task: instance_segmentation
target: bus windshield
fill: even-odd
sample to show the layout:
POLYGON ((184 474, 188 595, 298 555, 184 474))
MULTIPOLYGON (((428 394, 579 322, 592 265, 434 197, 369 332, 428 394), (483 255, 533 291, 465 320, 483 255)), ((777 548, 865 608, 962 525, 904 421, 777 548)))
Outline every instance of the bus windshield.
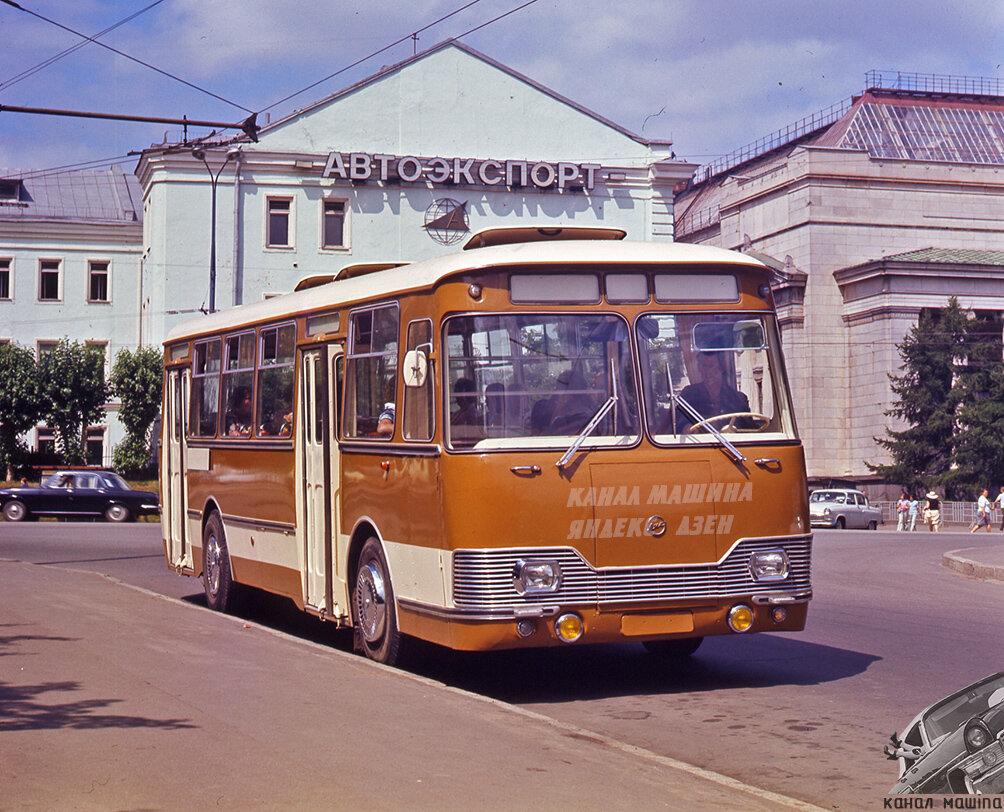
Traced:
POLYGON ((580 433, 616 392, 616 401, 589 433, 585 444, 593 446, 631 444, 639 434, 638 410, 627 322, 617 315, 552 313, 506 314, 453 317, 447 321, 445 346, 449 404, 449 444, 455 448, 512 448, 559 447, 580 433))
POLYGON ((795 430, 780 364, 777 339, 772 320, 753 314, 648 314, 636 321, 648 428, 654 439, 660 443, 715 442, 714 433, 737 435, 737 439, 758 440, 795 439, 795 430))

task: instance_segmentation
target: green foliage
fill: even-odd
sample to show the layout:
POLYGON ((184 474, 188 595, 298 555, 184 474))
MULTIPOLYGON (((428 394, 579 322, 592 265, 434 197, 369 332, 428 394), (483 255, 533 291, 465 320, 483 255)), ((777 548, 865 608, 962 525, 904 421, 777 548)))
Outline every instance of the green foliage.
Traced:
POLYGON ((893 462, 887 465, 868 465, 871 470, 915 493, 934 488, 945 493, 948 499, 971 500, 979 488, 1004 481, 1004 368, 1002 364, 1001 326, 998 321, 972 318, 953 296, 946 307, 936 311, 923 311, 916 325, 897 348, 903 361, 902 375, 890 375, 891 387, 898 400, 887 413, 908 424, 903 430, 887 430, 887 437, 874 439, 890 452, 893 462))
POLYGON ((108 391, 104 375, 104 352, 102 348, 63 338, 52 350, 43 353, 38 363, 39 396, 42 408, 42 417, 54 431, 58 450, 69 464, 82 464, 86 458, 86 427, 101 421, 108 391))
POLYGON ((110 378, 111 391, 122 401, 118 416, 126 431, 126 437, 113 451, 113 462, 115 469, 130 475, 149 473, 151 467, 150 430, 160 411, 162 388, 162 352, 154 347, 140 347, 134 352, 124 348, 117 354, 110 378))
POLYGON ((149 476, 155 474, 156 464, 151 458, 149 443, 144 436, 129 435, 123 441, 116 445, 113 454, 113 466, 115 470, 128 477, 149 476))
POLYGON ((37 369, 33 351, 13 343, 0 344, 0 471, 10 476, 10 469, 19 464, 26 450, 17 437, 34 426, 40 417, 37 369))

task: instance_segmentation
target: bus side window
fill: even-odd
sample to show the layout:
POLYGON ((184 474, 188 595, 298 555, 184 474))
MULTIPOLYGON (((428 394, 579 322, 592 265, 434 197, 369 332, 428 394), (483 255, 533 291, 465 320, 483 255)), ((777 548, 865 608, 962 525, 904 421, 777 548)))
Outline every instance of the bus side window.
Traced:
POLYGON ((219 338, 196 343, 193 363, 190 406, 190 431, 193 437, 212 437, 216 436, 219 408, 221 356, 221 341, 219 338))
POLYGON ((296 337, 296 325, 288 324, 279 327, 263 329, 259 333, 258 397, 255 423, 257 436, 275 438, 289 438, 292 433, 294 373, 294 356, 296 337))
POLYGON ((398 370, 399 307, 395 304, 355 311, 350 316, 350 329, 345 386, 343 431, 346 438, 361 438, 390 439, 396 430, 396 399, 398 370))
MULTIPOLYGON (((428 356, 431 349, 432 333, 432 322, 426 319, 412 322, 408 324, 406 350, 424 354, 425 362, 424 371, 420 369, 413 377, 412 385, 407 385, 407 376, 404 392, 403 434, 405 439, 425 441, 431 440, 434 432, 434 405, 433 372, 428 356)), ((408 375, 406 369, 403 374, 408 375)))

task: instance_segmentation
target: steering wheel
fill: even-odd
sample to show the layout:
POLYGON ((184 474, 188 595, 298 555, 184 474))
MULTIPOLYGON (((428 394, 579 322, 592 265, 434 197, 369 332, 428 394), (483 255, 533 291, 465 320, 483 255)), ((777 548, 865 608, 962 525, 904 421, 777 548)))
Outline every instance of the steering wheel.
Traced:
POLYGON ((737 412, 708 417, 684 429, 683 433, 689 435, 699 433, 706 425, 714 425, 721 431, 729 431, 741 433, 765 432, 771 421, 770 417, 759 413, 749 412, 737 412), (748 420, 757 421, 759 425, 749 428, 736 426, 740 420, 748 420))

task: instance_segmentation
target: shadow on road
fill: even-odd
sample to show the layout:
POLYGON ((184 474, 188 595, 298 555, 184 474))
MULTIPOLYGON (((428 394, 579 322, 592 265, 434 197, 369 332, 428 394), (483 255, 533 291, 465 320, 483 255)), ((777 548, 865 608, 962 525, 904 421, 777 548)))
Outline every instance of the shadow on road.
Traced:
MULTIPOLYGON (((482 653, 460 652, 413 640, 405 670, 443 683, 511 703, 566 702, 617 696, 711 691, 736 688, 819 684, 844 679, 864 672, 878 657, 870 654, 811 643, 792 635, 766 633, 748 636, 735 635, 707 638, 694 656, 674 661, 652 656, 639 644, 592 646, 567 646, 482 653)), ((352 651, 352 633, 300 612, 291 601, 255 591, 239 616, 268 627, 344 651, 352 651)), ((191 603, 205 606, 204 595, 193 595, 184 599, 191 603)))

